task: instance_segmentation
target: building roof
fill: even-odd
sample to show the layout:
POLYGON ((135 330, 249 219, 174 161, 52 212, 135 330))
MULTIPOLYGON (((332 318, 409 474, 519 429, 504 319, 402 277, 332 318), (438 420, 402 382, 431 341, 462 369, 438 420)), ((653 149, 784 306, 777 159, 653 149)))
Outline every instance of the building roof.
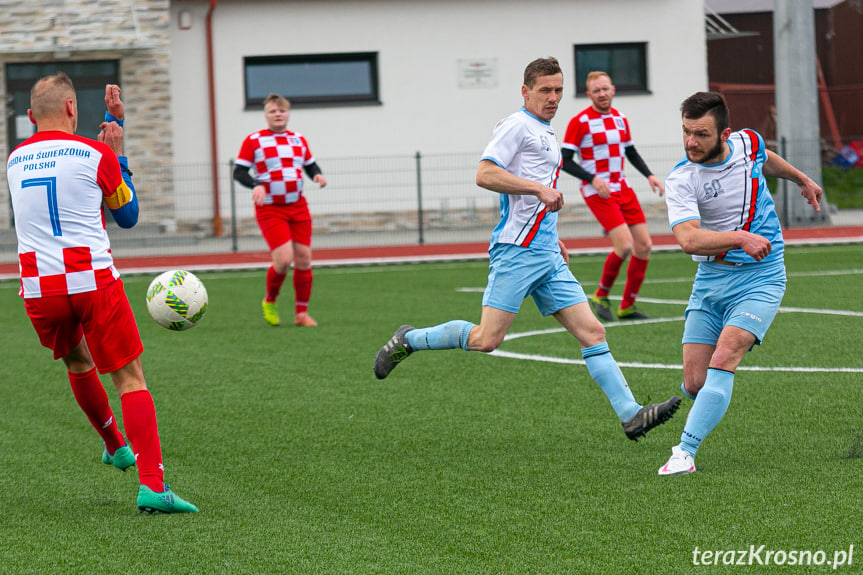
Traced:
MULTIPOLYGON (((752 13, 755 12, 773 12, 775 0, 705 0, 705 5, 708 10, 720 14, 752 13)), ((812 0, 813 9, 825 9, 830 8, 845 1, 846 0, 812 0)))

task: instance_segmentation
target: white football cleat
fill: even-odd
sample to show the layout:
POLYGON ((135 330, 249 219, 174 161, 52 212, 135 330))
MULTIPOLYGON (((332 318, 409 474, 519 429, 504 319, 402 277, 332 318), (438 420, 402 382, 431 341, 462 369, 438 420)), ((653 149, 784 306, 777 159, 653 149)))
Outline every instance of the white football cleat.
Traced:
POLYGON ((694 458, 689 452, 684 450, 679 445, 672 447, 672 455, 663 467, 658 470, 659 476, 665 476, 687 474, 695 472, 694 458))

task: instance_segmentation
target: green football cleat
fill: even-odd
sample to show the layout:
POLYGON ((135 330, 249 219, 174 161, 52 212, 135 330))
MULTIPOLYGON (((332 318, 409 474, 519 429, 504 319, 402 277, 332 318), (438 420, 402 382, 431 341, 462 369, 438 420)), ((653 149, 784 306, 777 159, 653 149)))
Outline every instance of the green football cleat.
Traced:
POLYGON ((146 512, 151 514, 158 513, 180 513, 199 512, 198 508, 194 505, 186 501, 171 491, 169 486, 165 484, 165 491, 161 492, 156 492, 144 485, 140 485, 137 499, 137 506, 140 512, 146 512))
POLYGON ((637 309, 635 305, 625 308, 619 310, 617 315, 620 320, 633 320, 650 319, 650 317, 637 309))
POLYGON ((594 295, 588 300, 595 313, 599 318, 605 321, 614 321, 614 316, 611 310, 611 305, 608 297, 599 297, 594 295))
POLYGON ((112 465, 124 472, 130 467, 134 466, 136 462, 135 456, 131 449, 126 445, 125 445, 118 448, 113 455, 108 453, 107 448, 103 449, 102 462, 107 465, 112 465))
POLYGON ((276 326, 280 326, 280 320, 276 302, 268 302, 265 298, 262 302, 262 307, 264 318, 269 325, 276 326))

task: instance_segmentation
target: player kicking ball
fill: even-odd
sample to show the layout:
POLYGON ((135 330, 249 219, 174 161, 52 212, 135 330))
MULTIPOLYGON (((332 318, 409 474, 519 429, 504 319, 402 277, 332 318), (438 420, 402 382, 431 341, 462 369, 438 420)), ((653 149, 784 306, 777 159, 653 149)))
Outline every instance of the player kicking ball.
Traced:
POLYGON ((561 151, 551 124, 563 92, 563 76, 556 58, 534 60, 525 69, 522 89, 523 107, 498 123, 480 161, 476 181, 480 187, 499 193, 502 218, 492 233, 489 251, 490 258, 488 282, 483 297, 480 325, 458 319, 432 327, 417 329, 409 325, 402 325, 376 355, 374 369, 377 378, 384 379, 400 363, 416 351, 452 349, 489 352, 500 346, 525 297, 532 296, 543 316, 551 315, 578 340, 588 372, 608 398, 628 438, 635 440, 672 417, 682 400, 675 395, 662 403, 643 406, 636 401, 606 342, 605 329, 592 312, 582 287, 570 271, 568 253, 558 237, 557 214, 564 204, 563 195, 556 188, 561 151))
POLYGON ((15 217, 21 283, 20 294, 24 299, 26 311, 42 345, 52 350, 54 359, 62 359, 76 401, 104 442, 102 462, 123 471, 136 465, 139 478, 137 506, 140 511, 170 513, 198 512, 197 507, 176 495, 164 481, 164 472, 155 406, 145 380, 140 356, 143 350, 137 324, 113 260, 103 218, 103 203, 119 226, 128 229, 138 222, 138 204, 126 157, 122 156, 124 110, 118 85, 106 85, 107 114, 97 141, 77 136, 78 112, 76 93, 71 79, 62 72, 42 78, 32 87, 29 117, 38 130, 11 153, 8 163, 7 178, 15 217), (119 427, 97 372, 108 373, 120 398, 128 445, 119 427))
POLYGON ((681 247, 699 263, 685 315, 683 338, 683 391, 693 402, 678 444, 672 447, 672 455, 658 471, 661 477, 695 473, 694 459, 701 444, 722 419, 730 404, 736 369, 748 351, 761 343, 780 306, 786 287, 783 233, 765 178, 772 177, 787 179, 798 185, 802 195, 817 212, 823 191, 813 180, 766 147, 763 138, 752 130, 731 131, 728 106, 720 93, 697 92, 681 103, 682 133, 686 156, 666 178, 666 199, 670 226, 681 247))

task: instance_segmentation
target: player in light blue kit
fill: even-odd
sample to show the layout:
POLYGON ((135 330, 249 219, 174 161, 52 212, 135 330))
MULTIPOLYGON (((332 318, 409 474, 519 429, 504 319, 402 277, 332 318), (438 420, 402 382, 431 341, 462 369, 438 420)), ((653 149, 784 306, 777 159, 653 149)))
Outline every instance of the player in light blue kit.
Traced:
POLYGON ((672 457, 658 470, 659 475, 677 475, 695 472, 694 458, 701 443, 725 414, 731 399, 735 370, 748 350, 761 342, 780 306, 786 283, 783 236, 772 198, 766 186, 765 176, 787 179, 800 186, 801 194, 816 211, 820 211, 821 188, 802 172, 766 148, 759 133, 746 129, 731 133, 728 108, 720 93, 698 92, 685 100, 681 107, 686 158, 671 171, 665 183, 669 222, 675 236, 684 251, 700 262, 686 311, 683 339, 683 392, 694 401, 678 445, 672 448, 672 457))
POLYGON ((483 298, 480 325, 459 319, 429 328, 417 329, 408 325, 401 326, 377 354, 374 367, 378 379, 386 378, 394 367, 415 351, 450 349, 489 352, 499 347, 526 297, 532 296, 543 316, 552 315, 579 341, 587 369, 609 399, 628 437, 636 441, 648 431, 671 418, 681 401, 677 395, 662 403, 643 406, 636 402, 608 347, 603 326, 593 315, 581 286, 568 267, 569 256, 557 234, 557 212, 564 205, 563 195, 556 188, 561 161, 560 147, 550 123, 557 110, 563 92, 563 76, 556 58, 534 60, 525 68, 522 92, 524 106, 498 123, 480 161, 476 181, 479 186, 499 193, 501 219, 492 234, 489 250, 490 270, 483 298))

